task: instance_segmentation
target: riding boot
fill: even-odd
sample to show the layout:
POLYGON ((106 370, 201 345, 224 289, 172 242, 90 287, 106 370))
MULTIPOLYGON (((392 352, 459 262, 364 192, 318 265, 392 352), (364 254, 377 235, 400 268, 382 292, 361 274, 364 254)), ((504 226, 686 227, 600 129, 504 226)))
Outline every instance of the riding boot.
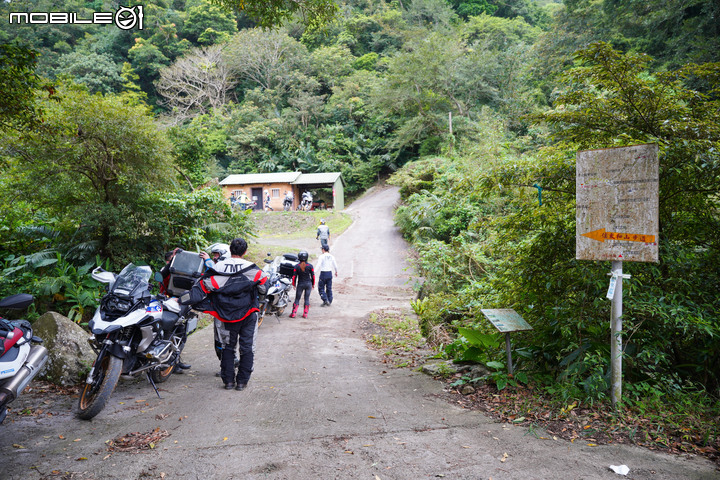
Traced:
POLYGON ((307 318, 310 306, 309 305, 305 305, 304 307, 304 311, 302 315, 303 318, 307 318))
POLYGON ((293 307, 292 312, 289 317, 291 318, 295 318, 296 316, 299 305, 300 304, 293 304, 293 307))

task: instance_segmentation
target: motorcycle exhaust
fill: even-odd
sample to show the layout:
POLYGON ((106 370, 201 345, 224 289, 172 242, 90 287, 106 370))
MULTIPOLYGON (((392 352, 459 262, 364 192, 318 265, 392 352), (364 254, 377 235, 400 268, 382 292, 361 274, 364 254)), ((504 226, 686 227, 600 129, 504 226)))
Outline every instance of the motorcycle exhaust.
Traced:
POLYGON ((0 387, 0 404, 14 401, 18 394, 22 392, 31 380, 37 375, 48 360, 48 351, 44 346, 38 345, 33 345, 24 365, 19 369, 17 374, 6 383, 0 387))
POLYGON ((171 342, 167 341, 158 341, 156 345, 151 345, 144 353, 145 357, 156 361, 159 363, 165 363, 170 357, 175 349, 171 342))

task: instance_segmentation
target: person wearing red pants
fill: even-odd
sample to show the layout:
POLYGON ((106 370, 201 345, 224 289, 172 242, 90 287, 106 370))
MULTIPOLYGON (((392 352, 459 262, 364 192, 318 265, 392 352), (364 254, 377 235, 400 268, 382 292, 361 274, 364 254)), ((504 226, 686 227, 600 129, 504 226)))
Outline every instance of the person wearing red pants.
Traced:
POLYGON ((301 251, 298 255, 299 262, 294 269, 292 279, 292 283, 296 288, 296 294, 290 318, 295 318, 298 310, 301 297, 304 293, 304 310, 302 317, 307 319, 310 306, 310 295, 315 285, 315 275, 313 265, 308 262, 309 254, 305 251, 301 251))

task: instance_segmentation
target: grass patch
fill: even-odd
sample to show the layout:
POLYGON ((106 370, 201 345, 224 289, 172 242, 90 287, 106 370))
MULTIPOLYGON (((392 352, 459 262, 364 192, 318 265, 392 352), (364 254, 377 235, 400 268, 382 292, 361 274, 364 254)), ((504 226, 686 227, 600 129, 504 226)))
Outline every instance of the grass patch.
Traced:
POLYGON ((331 238, 336 237, 346 230, 352 223, 352 219, 348 213, 325 211, 297 212, 298 211, 289 212, 281 211, 264 213, 260 212, 253 213, 253 219, 258 237, 299 239, 304 238, 315 238, 320 219, 325 219, 331 234, 331 238))

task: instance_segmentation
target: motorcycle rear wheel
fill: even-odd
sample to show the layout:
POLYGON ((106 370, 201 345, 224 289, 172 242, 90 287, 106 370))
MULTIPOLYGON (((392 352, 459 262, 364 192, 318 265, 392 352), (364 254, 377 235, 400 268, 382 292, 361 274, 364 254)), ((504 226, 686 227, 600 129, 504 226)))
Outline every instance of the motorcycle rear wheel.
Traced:
POLYGON ((175 364, 171 365, 171 366, 164 369, 153 369, 151 372, 151 377, 155 383, 162 383, 168 380, 176 368, 175 364))
POLYGON ((98 414, 104 408, 118 381, 122 371, 123 360, 111 355, 105 355, 99 365, 96 365, 96 379, 92 384, 85 383, 84 387, 79 399, 77 415, 80 419, 89 420, 98 414))

